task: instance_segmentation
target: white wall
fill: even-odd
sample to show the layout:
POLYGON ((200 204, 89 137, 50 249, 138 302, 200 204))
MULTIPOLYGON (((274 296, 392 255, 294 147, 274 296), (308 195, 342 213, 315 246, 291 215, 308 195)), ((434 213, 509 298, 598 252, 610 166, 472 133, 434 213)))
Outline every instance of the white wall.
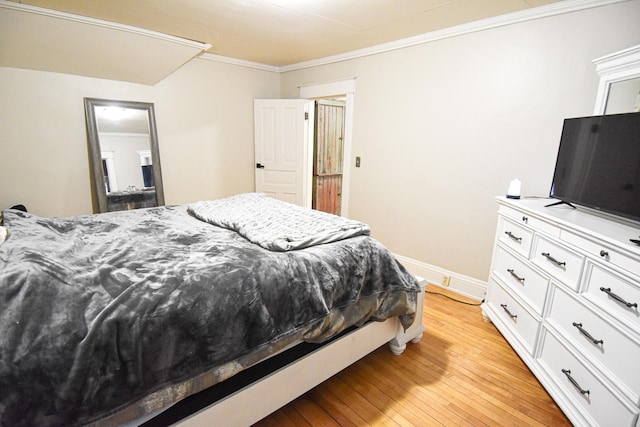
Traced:
POLYGON ((546 196, 550 186, 563 118, 592 114, 598 82, 591 60, 595 58, 639 43, 638 20, 640 13, 640 1, 633 1, 469 34, 368 57, 284 73, 281 81, 283 97, 298 97, 298 86, 356 76, 356 86, 352 156, 362 157, 362 167, 352 169, 349 216, 370 223, 374 235, 397 254, 466 277, 487 281, 496 222, 495 195, 505 195, 510 180, 516 177, 523 181, 523 194, 533 196, 546 196))
POLYGON ((277 73, 255 70, 196 58, 155 86, 151 86, 53 73, 0 67, 0 210, 22 202, 35 214, 59 216, 92 213, 92 204, 83 97, 152 102, 155 106, 166 204, 175 204, 220 197, 253 189, 253 98, 276 98, 279 94, 279 77, 277 73))
POLYGON ((278 73, 258 70, 200 59, 188 63, 180 70, 157 85, 157 97, 156 112, 160 142, 163 179, 167 204, 179 204, 204 199, 213 199, 254 190, 254 174, 253 99, 258 98, 278 98, 280 90, 278 73))

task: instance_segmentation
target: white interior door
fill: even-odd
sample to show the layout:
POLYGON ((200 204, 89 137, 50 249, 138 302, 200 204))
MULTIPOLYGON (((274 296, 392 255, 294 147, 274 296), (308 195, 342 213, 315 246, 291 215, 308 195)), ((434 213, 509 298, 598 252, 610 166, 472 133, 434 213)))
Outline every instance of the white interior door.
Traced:
POLYGON ((313 121, 309 116, 313 110, 310 106, 310 102, 304 99, 255 99, 254 104, 255 159, 256 164, 255 175, 255 183, 256 191, 265 193, 272 197, 303 206, 311 207, 309 169, 312 159, 309 155, 310 148, 309 137, 314 134, 310 128, 313 121))

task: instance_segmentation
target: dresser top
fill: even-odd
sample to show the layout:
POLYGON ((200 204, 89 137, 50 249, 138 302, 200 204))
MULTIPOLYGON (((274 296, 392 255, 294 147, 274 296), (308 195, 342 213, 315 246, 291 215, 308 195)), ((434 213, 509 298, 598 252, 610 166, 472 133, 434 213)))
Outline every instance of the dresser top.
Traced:
POLYGON ((557 202, 557 199, 547 198, 534 198, 510 199, 502 196, 497 198, 499 203, 552 223, 563 229, 570 230, 589 237, 601 240, 640 257, 640 247, 628 239, 640 239, 640 224, 581 207, 576 205, 575 209, 565 204, 548 207, 546 205, 557 202))

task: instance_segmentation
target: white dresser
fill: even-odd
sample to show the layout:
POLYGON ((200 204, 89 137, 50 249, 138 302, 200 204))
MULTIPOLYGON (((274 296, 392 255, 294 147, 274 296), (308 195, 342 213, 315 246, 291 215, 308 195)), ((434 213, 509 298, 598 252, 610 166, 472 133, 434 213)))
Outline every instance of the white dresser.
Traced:
POLYGON ((499 202, 498 223, 488 290, 483 309, 485 319, 492 321, 575 425, 634 426, 639 427, 640 399, 640 248, 628 239, 640 239, 640 226, 565 205, 546 207, 550 199, 531 199, 513 200, 500 197, 499 202))

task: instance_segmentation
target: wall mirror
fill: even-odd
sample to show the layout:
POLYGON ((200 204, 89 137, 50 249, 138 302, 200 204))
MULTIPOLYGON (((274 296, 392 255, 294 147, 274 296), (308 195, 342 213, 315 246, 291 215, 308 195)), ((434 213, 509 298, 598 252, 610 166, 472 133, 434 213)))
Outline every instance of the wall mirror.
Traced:
POLYGON ((85 98, 85 112, 93 186, 94 207, 99 213, 164 205, 164 197, 154 110, 153 103, 85 98))
POLYGON ((600 77, 600 81, 595 106, 594 115, 627 113, 632 112, 640 112, 640 45, 639 45, 599 58, 593 61, 596 66, 596 71, 600 77))

